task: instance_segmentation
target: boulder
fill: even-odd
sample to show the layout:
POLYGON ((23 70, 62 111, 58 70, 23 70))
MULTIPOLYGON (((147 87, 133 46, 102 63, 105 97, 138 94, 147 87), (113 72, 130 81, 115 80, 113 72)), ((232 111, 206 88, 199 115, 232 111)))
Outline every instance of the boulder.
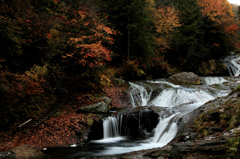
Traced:
POLYGON ((102 97, 102 100, 106 103, 107 103, 108 106, 112 106, 112 102, 109 97, 102 97))
POLYGON ((6 152, 0 152, 0 159, 17 159, 16 154, 10 151, 6 152))
POLYGON ((201 84, 201 80, 200 77, 192 72, 181 72, 183 73, 179 73, 169 77, 168 80, 173 83, 175 84, 182 85, 197 85, 201 84))
POLYGON ((16 154, 16 158, 19 159, 30 159, 43 157, 44 154, 41 151, 34 148, 30 146, 26 145, 23 145, 16 147, 10 150, 16 154))
POLYGON ((107 103, 103 102, 98 102, 100 103, 97 103, 93 105, 89 105, 78 109, 77 113, 89 113, 100 114, 104 114, 109 112, 109 108, 107 103))

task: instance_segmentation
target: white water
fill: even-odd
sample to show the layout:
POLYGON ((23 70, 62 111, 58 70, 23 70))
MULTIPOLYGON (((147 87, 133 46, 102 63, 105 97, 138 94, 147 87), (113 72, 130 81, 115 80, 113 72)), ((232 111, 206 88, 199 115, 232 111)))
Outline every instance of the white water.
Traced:
MULTIPOLYGON (((207 102, 216 98, 225 96, 229 94, 231 90, 216 90, 218 89, 210 86, 217 84, 221 84, 228 81, 222 77, 205 77, 201 79, 205 86, 197 86, 185 87, 178 85, 173 84, 168 81, 162 79, 153 81, 149 81, 141 82, 136 83, 130 82, 130 96, 133 107, 140 106, 154 106, 158 107, 167 108, 168 112, 167 114, 163 114, 163 112, 160 112, 159 122, 155 129, 152 131, 153 136, 146 140, 139 142, 137 145, 125 147, 118 146, 114 147, 107 147, 100 155, 118 154, 141 150, 149 149, 158 147, 162 147, 166 145, 175 138, 178 131, 178 122, 179 120, 207 102)), ((127 139, 121 136, 121 130, 117 129, 121 126, 121 120, 119 120, 119 117, 108 117, 104 122, 104 139, 97 142, 101 143, 106 142, 115 142, 127 139), (109 131, 108 133, 105 131, 109 131), (119 131, 119 133, 115 132, 119 131)), ((240 76, 240 57, 235 58, 229 57, 226 62, 231 76, 240 76)))
POLYGON ((91 143, 115 143, 120 141, 127 140, 127 139, 128 138, 119 136, 117 137, 112 137, 106 138, 99 140, 93 140, 89 142, 91 143))
MULTIPOLYGON (((134 151, 154 148, 157 147, 162 147, 168 144, 172 140, 174 139, 178 131, 178 121, 182 118, 187 115, 195 109, 199 107, 205 103, 218 97, 227 95, 230 91, 209 91, 205 87, 195 86, 189 87, 185 87, 173 84, 165 80, 158 80, 156 81, 150 81, 135 83, 130 82, 130 95, 133 106, 155 106, 164 108, 168 108, 170 114, 165 114, 159 118, 159 123, 153 131, 153 136, 145 141, 141 141, 138 145, 125 147, 109 147, 101 153, 101 155, 118 154, 134 151), (155 89, 155 95, 153 98, 152 96, 155 89), (162 87, 163 83, 165 85, 164 90, 162 87), (166 89, 166 84, 168 86, 166 89), (158 93, 156 96, 156 91, 158 93), (150 85, 147 84, 150 83, 150 85)), ((125 138, 118 138, 121 136, 119 128, 121 127, 121 120, 117 117, 109 117, 104 120, 104 137, 103 141, 100 140, 99 142, 112 142, 127 139, 125 138), (119 130, 119 133, 115 132, 119 130)), ((212 78, 208 77, 204 79, 206 85, 211 85, 216 83, 220 84, 226 81, 225 79, 221 78, 212 78)))
POLYGON ((228 69, 231 76, 239 76, 240 74, 240 61, 239 63, 240 59, 240 56, 230 56, 228 57, 224 60, 226 64, 228 69))
POLYGON ((168 143, 176 136, 177 132, 177 124, 175 120, 174 120, 178 114, 173 114, 171 116, 161 120, 160 121, 154 131, 154 136, 151 140, 152 142, 159 143, 163 143, 161 144, 166 145, 168 143))
POLYGON ((225 82, 227 82, 227 80, 222 77, 205 77, 204 80, 204 84, 206 85, 221 84, 225 82))
POLYGON ((150 80, 146 81, 150 83, 161 84, 165 84, 175 88, 177 88, 182 87, 180 85, 176 85, 167 81, 163 80, 159 80, 149 81, 150 80))
POLYGON ((172 107, 174 106, 192 102, 197 103, 203 103, 214 99, 214 97, 210 94, 206 92, 201 90, 189 89, 166 89, 168 90, 163 90, 150 104, 150 105, 164 107, 172 107))
MULTIPOLYGON (((77 156, 84 157, 82 158, 103 155, 112 155, 126 153, 134 151, 150 149, 164 146, 174 139, 178 131, 179 119, 183 119, 182 121, 186 120, 187 115, 207 102, 218 97, 226 96, 231 92, 223 87, 226 90, 218 90, 214 84, 220 84, 227 81, 225 78, 217 77, 204 77, 203 80, 203 86, 196 86, 184 87, 179 85, 175 85, 163 79, 143 82, 130 83, 130 94, 133 106, 159 106, 163 111, 159 112, 159 122, 151 134, 153 135, 146 140, 134 142, 130 141, 127 137, 121 136, 122 116, 108 117, 103 120, 104 134, 104 138, 100 140, 91 141, 91 143, 96 143, 93 147, 90 144, 90 149, 88 152, 84 146, 83 151, 76 149, 76 153, 69 157, 76 158, 77 156), (103 146, 99 149, 99 145, 103 146), (97 149, 93 148, 95 145, 97 149), (83 153, 80 156, 79 153, 83 153)), ((235 57, 231 57, 226 59, 227 66, 231 75, 234 76, 238 76, 240 71, 240 67, 238 64, 240 57, 233 59, 235 57)), ((230 79, 229 82, 234 81, 239 83, 238 79, 234 80, 230 79)), ((72 147, 78 146, 74 144, 70 146, 72 147)), ((71 154, 73 153, 71 149, 71 154)))
POLYGON ((121 133, 121 128, 120 130, 121 126, 122 116, 117 117, 119 118, 109 116, 108 118, 107 116, 107 118, 103 120, 103 129, 104 139, 112 138, 116 137, 120 137, 121 133))
POLYGON ((130 84, 130 91, 135 93, 130 93, 131 101, 131 102, 134 107, 137 106, 146 106, 148 102, 150 99, 152 93, 152 89, 151 87, 147 87, 143 85, 138 85, 131 82, 129 82, 130 84), (146 89, 149 88, 149 90, 146 89))

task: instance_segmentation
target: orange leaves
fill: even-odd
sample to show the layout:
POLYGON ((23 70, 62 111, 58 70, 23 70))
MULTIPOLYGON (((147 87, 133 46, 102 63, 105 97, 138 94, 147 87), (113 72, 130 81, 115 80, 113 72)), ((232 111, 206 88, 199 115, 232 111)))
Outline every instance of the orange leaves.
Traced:
POLYGON ((161 6, 163 7, 159 7, 157 11, 155 23, 157 30, 156 29, 157 35, 156 40, 157 44, 161 46, 161 50, 164 50, 165 48, 169 48, 169 47, 167 40, 169 35, 170 37, 170 33, 171 33, 175 30, 173 29, 181 26, 181 25, 179 21, 178 14, 178 12, 173 8, 175 7, 169 6, 161 6))
POLYGON ((233 19, 232 18, 234 17, 234 13, 232 11, 232 7, 227 0, 198 0, 198 5, 202 8, 201 10, 204 16, 208 17, 209 19, 217 23, 221 24, 224 19, 229 18, 233 19))
POLYGON ((212 44, 216 47, 220 47, 220 45, 221 44, 217 43, 212 44))
POLYGON ((75 15, 75 19, 73 21, 73 25, 77 27, 81 26, 85 28, 84 29, 79 31, 78 36, 69 38, 68 44, 72 46, 72 51, 62 56, 62 57, 66 63, 69 60, 74 61, 74 63, 76 63, 80 65, 90 67, 90 68, 97 67, 104 65, 105 61, 110 61, 112 52, 110 50, 106 49, 108 48, 103 44, 112 45, 114 41, 111 37, 112 34, 117 34, 112 29, 104 25, 102 21, 95 15, 89 12, 81 10, 77 10, 79 11, 74 11, 75 15))
MULTIPOLYGON (((229 39, 228 41, 230 45, 237 46, 235 43, 238 41, 239 35, 239 28, 234 18, 234 14, 232 9, 232 5, 226 0, 197 0, 198 4, 201 8, 202 14, 202 16, 209 18, 207 19, 215 22, 215 26, 216 26, 222 30, 220 30, 218 31, 222 33, 220 34, 225 34, 229 39)), ((217 33, 217 31, 216 30, 212 30, 213 33, 217 33)), ((214 46, 220 47, 219 46, 214 44, 214 46)))
POLYGON ((175 7, 168 6, 166 7, 159 7, 157 11, 156 21, 155 21, 157 28, 157 33, 166 34, 167 34, 171 31, 173 31, 173 28, 179 27, 181 26, 179 22, 178 13, 174 8, 175 7))

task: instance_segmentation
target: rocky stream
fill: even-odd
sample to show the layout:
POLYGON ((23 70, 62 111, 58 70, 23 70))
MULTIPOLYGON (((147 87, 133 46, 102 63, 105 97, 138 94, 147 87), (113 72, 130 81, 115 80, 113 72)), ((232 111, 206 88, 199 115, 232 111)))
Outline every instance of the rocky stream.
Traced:
MULTIPOLYGON (((189 72, 183 72, 166 79, 162 79, 146 81, 129 82, 129 90, 132 107, 116 112, 110 112, 111 115, 103 118, 102 122, 95 123, 91 130, 88 144, 78 144, 62 147, 46 148, 43 150, 45 159, 63 159, 67 158, 72 159, 88 158, 97 159, 143 159, 208 159, 212 158, 225 159, 229 158, 240 159, 240 86, 239 67, 238 62, 240 58, 236 56, 226 58, 226 64, 231 76, 217 77, 200 77, 193 73, 189 72)), ((107 110, 105 105, 102 103, 96 106, 98 110, 102 107, 107 110)), ((78 110, 82 112, 87 110, 78 110)))
POLYGON ((229 57, 226 61, 229 71, 232 76, 218 77, 200 77, 190 72, 183 72, 166 79, 162 79, 147 81, 129 82, 129 88, 132 108, 128 108, 105 118, 100 125, 101 129, 96 129, 91 133, 97 133, 92 136, 102 136, 102 138, 92 140, 86 145, 77 145, 73 148, 53 148, 46 151, 50 158, 113 158, 144 158, 149 159, 153 158, 164 159, 170 158, 177 159, 197 159, 220 158, 224 159, 229 158, 239 158, 240 154, 239 138, 240 130, 240 104, 239 100, 240 92, 240 78, 238 77, 239 69, 238 63, 239 57, 229 57), (61 150, 61 155, 55 155, 61 150))

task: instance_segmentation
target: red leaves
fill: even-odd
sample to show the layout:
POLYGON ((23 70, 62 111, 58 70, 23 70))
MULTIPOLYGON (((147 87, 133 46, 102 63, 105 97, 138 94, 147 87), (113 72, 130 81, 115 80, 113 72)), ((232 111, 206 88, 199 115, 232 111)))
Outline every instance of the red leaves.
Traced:
POLYGON ((48 33, 46 34, 49 39, 52 39, 52 37, 50 33, 48 33))
POLYGON ((237 33, 239 30, 239 26, 236 24, 234 24, 226 28, 227 32, 231 34, 237 33))
POLYGON ((21 145, 30 145, 36 147, 43 147, 54 146, 67 145, 75 143, 80 143, 84 141, 87 137, 87 131, 88 127, 86 127, 86 124, 79 124, 82 123, 87 123, 87 122, 90 116, 93 120, 98 120, 99 116, 97 115, 86 116, 81 114, 64 112, 61 115, 55 118, 52 118, 46 121, 37 128, 32 130, 26 134, 22 134, 21 132, 16 135, 12 137, 10 137, 4 133, 0 133, 0 138, 5 140, 3 144, 7 146, 6 147, 2 147, 1 146, 0 151, 4 151, 8 150, 13 147, 21 145), (81 132, 82 136, 82 138, 78 138, 76 135, 76 131, 81 132))
POLYGON ((112 29, 104 25, 103 21, 95 15, 94 14, 84 10, 77 10, 79 11, 74 11, 75 18, 71 20, 72 24, 75 28, 80 28, 78 27, 83 25, 84 29, 79 30, 79 34, 75 37, 71 37, 68 42, 70 44, 73 46, 71 53, 67 53, 61 57, 65 60, 65 62, 73 61, 78 64, 84 66, 91 67, 89 68, 98 67, 104 65, 105 61, 110 61, 112 52, 106 48, 104 44, 102 43, 107 43, 108 45, 112 45, 114 41, 115 40, 111 38, 111 35, 116 33, 112 30, 112 29), (72 56, 67 56, 70 54, 72 56))
POLYGON ((131 105, 128 93, 130 93, 127 90, 128 88, 124 86, 117 86, 119 87, 114 86, 113 87, 109 87, 104 89, 104 90, 106 94, 106 96, 110 98, 112 102, 112 104, 114 107, 114 109, 120 109, 128 107, 131 107, 131 105))

